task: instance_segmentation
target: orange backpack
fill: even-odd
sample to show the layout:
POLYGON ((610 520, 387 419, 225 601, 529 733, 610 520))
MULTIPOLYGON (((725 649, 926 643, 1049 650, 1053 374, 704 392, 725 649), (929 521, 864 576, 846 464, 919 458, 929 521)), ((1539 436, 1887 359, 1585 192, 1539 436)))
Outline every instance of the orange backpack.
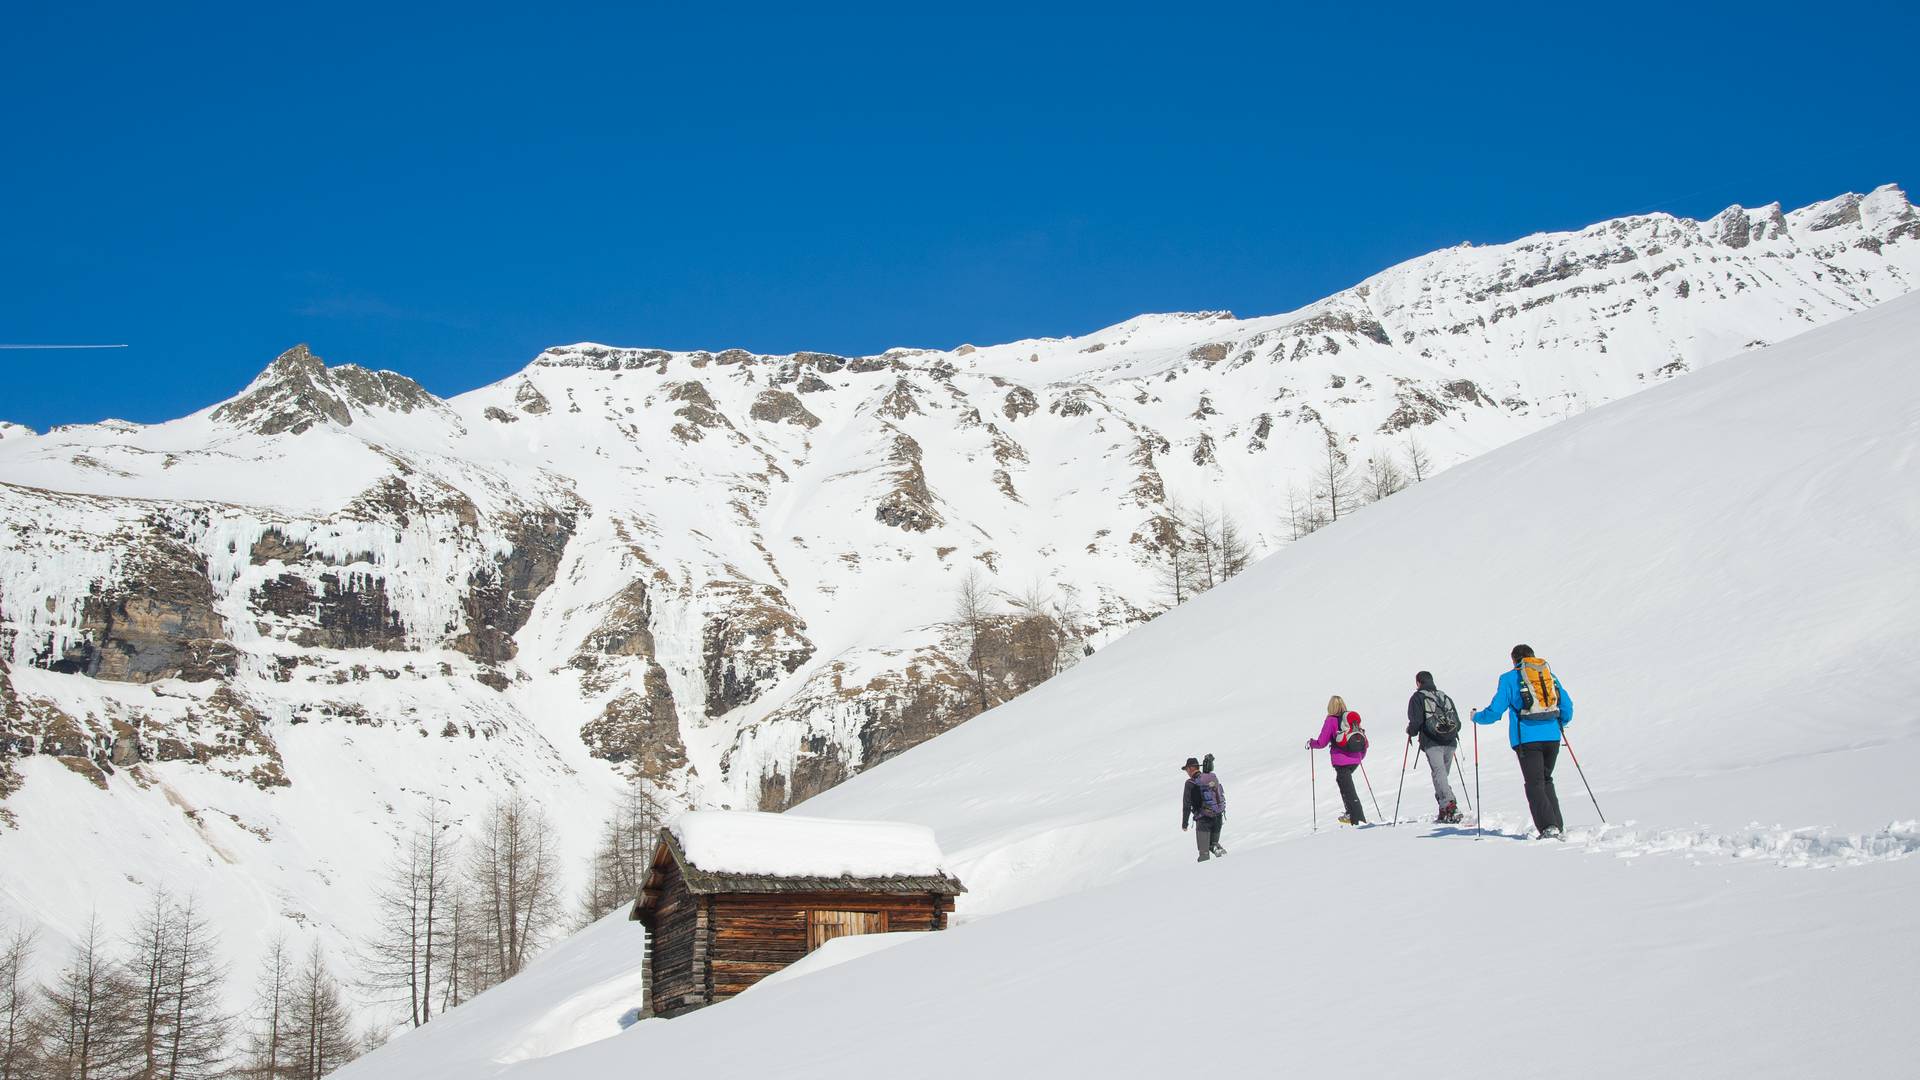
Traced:
POLYGON ((1560 711, 1560 692, 1547 660, 1537 657, 1527 657, 1517 665, 1520 677, 1521 716, 1528 718, 1540 718, 1557 715, 1560 711))

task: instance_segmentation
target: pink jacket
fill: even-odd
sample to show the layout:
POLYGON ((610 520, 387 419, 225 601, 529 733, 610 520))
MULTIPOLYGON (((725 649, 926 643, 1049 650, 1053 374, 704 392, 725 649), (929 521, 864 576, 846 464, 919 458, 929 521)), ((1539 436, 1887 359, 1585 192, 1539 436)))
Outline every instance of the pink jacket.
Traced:
MULTIPOLYGON (((1336 736, 1341 718, 1329 714, 1325 719, 1321 735, 1312 742, 1312 748, 1317 749, 1329 746, 1336 736)), ((1355 754, 1336 746, 1331 751, 1330 757, 1333 765, 1338 766, 1359 765, 1365 756, 1365 751, 1355 754)))

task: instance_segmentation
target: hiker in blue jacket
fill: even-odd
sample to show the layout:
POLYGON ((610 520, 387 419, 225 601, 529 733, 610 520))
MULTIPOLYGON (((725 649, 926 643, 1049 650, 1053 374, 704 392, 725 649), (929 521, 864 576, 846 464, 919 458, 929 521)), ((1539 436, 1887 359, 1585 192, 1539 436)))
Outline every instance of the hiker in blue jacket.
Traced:
POLYGON ((1564 826, 1552 776, 1560 745, 1562 728, 1573 721, 1574 703, 1550 668, 1527 644, 1518 644, 1510 651, 1513 667, 1501 676, 1490 706, 1471 715, 1474 724, 1493 725, 1505 712, 1509 718, 1509 740, 1519 760, 1529 807, 1536 828, 1543 838, 1558 838, 1563 834, 1564 826))

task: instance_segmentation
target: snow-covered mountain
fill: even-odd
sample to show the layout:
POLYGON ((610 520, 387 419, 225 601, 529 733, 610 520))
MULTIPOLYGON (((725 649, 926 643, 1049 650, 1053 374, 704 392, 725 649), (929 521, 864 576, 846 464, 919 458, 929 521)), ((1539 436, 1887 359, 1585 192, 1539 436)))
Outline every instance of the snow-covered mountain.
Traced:
POLYGON ((932 825, 968 889, 952 931, 837 941, 744 996, 677 1019, 620 1024, 637 999, 643 932, 618 913, 559 946, 521 977, 348 1067, 350 1080, 601 1078, 696 1071, 708 1077, 1089 1076, 1454 1074, 1505 1077, 1905 1075, 1913 1070, 1907 1027, 1920 929, 1909 913, 1920 878, 1920 800, 1910 776, 1920 740, 1911 655, 1920 635, 1920 501, 1910 475, 1920 448, 1920 296, 1911 296, 1586 415, 1475 460, 1280 553, 1028 694, 802 805, 794 813, 932 825), (1412 672, 1429 667, 1463 706, 1484 705, 1517 639, 1549 657, 1578 706, 1556 777, 1570 842, 1533 841, 1505 723, 1477 731, 1485 839, 1468 826, 1435 826, 1427 777, 1408 770, 1401 826, 1340 829, 1326 764, 1301 750, 1334 692, 1371 719, 1370 787, 1391 819, 1412 672), (1227 791, 1226 858, 1199 865, 1177 819, 1185 756, 1215 751, 1227 791))
MULTIPOLYGON (((72 874, 5 874, 0 907, 68 936, 93 905, 112 916, 152 881, 197 887, 243 959, 256 931, 288 921, 349 939, 366 928, 364 882, 423 803, 460 822, 512 786, 554 815, 577 862, 625 774, 640 774, 689 805, 780 808, 820 792, 970 717, 978 708, 948 644, 955 586, 976 567, 1004 588, 1073 597, 1077 632, 1103 645, 1165 605, 1155 574, 1170 499, 1218 507, 1238 519, 1259 553, 1286 542, 1289 489, 1305 497, 1328 436, 1355 463, 1419 438, 1439 466, 1457 463, 1603 403, 1909 292, 1920 279, 1920 215, 1895 187, 1786 212, 1732 208, 1703 223, 1652 214, 1496 246, 1452 248, 1405 263, 1298 312, 1243 320, 1221 313, 1145 316, 1081 337, 849 357, 567 346, 546 351, 511 379, 443 401, 400 374, 324 364, 303 346, 287 351, 234 399, 152 427, 111 420, 0 440, 0 739, 18 779, 0 778, 16 828, 0 832, 7 865, 71 865, 72 874)), ((991 637, 998 700, 1037 682, 1013 625, 991 637)))

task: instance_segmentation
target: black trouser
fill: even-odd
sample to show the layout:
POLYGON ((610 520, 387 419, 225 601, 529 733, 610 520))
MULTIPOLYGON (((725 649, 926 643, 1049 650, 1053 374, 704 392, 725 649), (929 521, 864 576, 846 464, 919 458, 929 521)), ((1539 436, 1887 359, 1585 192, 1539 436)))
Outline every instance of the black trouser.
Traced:
POLYGON ((1365 822, 1363 809, 1352 780, 1357 765, 1335 765, 1336 780, 1349 820, 1355 823, 1365 822))
POLYGON ((1522 743, 1515 748, 1524 779, 1526 795, 1535 827, 1543 833, 1549 828, 1564 829, 1552 775, 1560 744, 1555 741, 1522 743))
POLYGON ((1199 861, 1207 861, 1211 856, 1213 847, 1219 846, 1224 816, 1210 818, 1202 816, 1194 820, 1199 861))

